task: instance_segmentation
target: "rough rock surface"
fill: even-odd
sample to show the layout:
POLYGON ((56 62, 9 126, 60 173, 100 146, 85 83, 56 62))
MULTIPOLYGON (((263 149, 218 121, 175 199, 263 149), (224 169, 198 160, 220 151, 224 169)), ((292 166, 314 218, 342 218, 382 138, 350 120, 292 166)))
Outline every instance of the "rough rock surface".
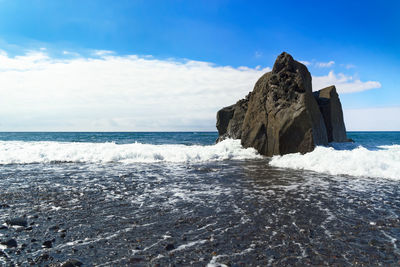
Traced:
POLYGON ((339 97, 336 90, 335 86, 330 86, 313 93, 316 99, 324 119, 325 125, 327 130, 328 142, 344 142, 348 141, 344 122, 342 108, 339 97))
POLYGON ((243 146, 256 148, 260 154, 268 156, 298 152, 305 153, 313 150, 316 145, 326 145, 328 141, 326 129, 320 110, 312 92, 311 81, 311 76, 306 67, 302 64, 296 61, 288 54, 284 52, 277 58, 272 71, 263 75, 256 83, 253 92, 249 95, 247 103, 247 112, 244 107, 240 114, 245 113, 243 123, 239 120, 235 121, 235 116, 237 104, 221 110, 220 112, 224 113, 224 120, 220 119, 226 127, 222 127, 218 128, 218 118, 217 125, 220 135, 218 141, 228 138, 240 138, 243 146), (236 132, 229 128, 229 125, 235 125, 235 129, 241 129, 236 132), (220 128, 227 130, 221 134, 220 128), (240 136, 233 134, 240 132, 240 136))
POLYGON ((221 141, 228 138, 237 139, 241 139, 243 121, 248 107, 248 101, 250 96, 250 92, 245 99, 241 99, 235 104, 224 108, 217 112, 217 121, 216 125, 219 135, 217 142, 221 141))

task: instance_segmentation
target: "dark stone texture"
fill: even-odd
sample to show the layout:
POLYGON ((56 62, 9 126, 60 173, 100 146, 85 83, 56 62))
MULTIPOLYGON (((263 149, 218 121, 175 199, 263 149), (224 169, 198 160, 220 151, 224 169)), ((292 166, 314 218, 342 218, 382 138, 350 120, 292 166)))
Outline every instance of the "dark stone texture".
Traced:
POLYGON ((10 239, 5 242, 3 242, 1 243, 9 248, 14 248, 18 246, 17 243, 18 242, 14 239, 10 239))
POLYGON ((49 231, 58 231, 59 230, 59 226, 58 225, 54 225, 50 227, 49 226, 49 231))
POLYGON ((16 217, 18 218, 13 218, 6 221, 7 224, 13 226, 19 226, 26 227, 28 224, 27 220, 25 219, 27 218, 21 217, 16 217))
POLYGON ((169 251, 175 249, 175 245, 172 243, 170 243, 166 245, 165 248, 168 252, 169 251))
POLYGON ((263 75, 257 82, 249 100, 247 112, 243 123, 241 140, 243 147, 255 147, 260 154, 268 156, 298 152, 305 153, 313 150, 316 145, 326 145, 328 142, 324 122, 315 99, 312 93, 311 82, 311 76, 306 67, 302 64, 296 61, 288 54, 285 52, 278 56, 272 71, 263 75))
POLYGON ((43 247, 47 248, 51 248, 52 246, 52 241, 48 240, 46 241, 44 241, 42 245, 43 245, 43 247))
POLYGON ((43 253, 43 254, 39 256, 35 259, 35 263, 38 264, 42 264, 47 261, 51 258, 49 254, 45 253, 43 253))
POLYGON ((227 138, 240 139, 243 147, 254 147, 260 154, 268 156, 279 155, 298 152, 303 153, 312 151, 318 145, 327 145, 330 141, 341 142, 348 141, 344 124, 342 108, 335 87, 328 87, 312 94, 311 76, 306 66, 294 60, 291 55, 284 52, 277 57, 272 72, 266 73, 257 81, 253 90, 246 98, 239 101, 234 105, 221 109, 217 114, 217 127, 219 134, 218 142, 227 138))
POLYGON ((145 261, 145 258, 144 257, 136 256, 137 257, 133 257, 129 259, 129 264, 139 264, 141 262, 145 261))
POLYGON ((62 263, 61 267, 78 267, 83 265, 83 263, 78 260, 74 259, 70 259, 66 261, 67 262, 62 263))
POLYGON ((224 108, 218 111, 217 116, 217 121, 216 126, 218 130, 219 136, 217 142, 221 141, 228 138, 235 139, 241 139, 243 121, 248 107, 248 101, 250 96, 250 92, 245 99, 241 99, 235 104, 224 108))
POLYGON ((342 142, 351 141, 347 138, 346 131, 343 116, 343 112, 339 97, 336 90, 335 86, 330 86, 313 93, 316 99, 324 119, 325 125, 327 130, 328 142, 342 142))

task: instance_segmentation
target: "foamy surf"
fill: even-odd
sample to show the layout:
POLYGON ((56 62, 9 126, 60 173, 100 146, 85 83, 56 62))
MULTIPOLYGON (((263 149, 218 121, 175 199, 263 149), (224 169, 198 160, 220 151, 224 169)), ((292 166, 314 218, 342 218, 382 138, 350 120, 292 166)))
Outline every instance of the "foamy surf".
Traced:
POLYGON ((225 140, 217 144, 205 146, 195 145, 190 146, 177 144, 157 145, 137 143, 129 144, 99 143, 51 142, 53 141, 39 142, 0 141, 0 164, 25 164, 34 163, 67 162, 104 163, 111 162, 130 163, 141 162, 145 163, 160 162, 197 162, 231 160, 240 160, 257 158, 262 157, 257 154, 255 149, 249 148, 245 149, 241 147, 240 140, 225 140))
POLYGON ((386 178, 400 180, 400 145, 392 145, 390 146, 378 146, 376 150, 369 150, 362 146, 349 150, 337 150, 332 147, 317 147, 314 151, 302 155, 298 153, 281 156, 274 156, 270 162, 270 165, 277 167, 309 170, 336 175, 341 174, 346 175, 382 178, 386 178))

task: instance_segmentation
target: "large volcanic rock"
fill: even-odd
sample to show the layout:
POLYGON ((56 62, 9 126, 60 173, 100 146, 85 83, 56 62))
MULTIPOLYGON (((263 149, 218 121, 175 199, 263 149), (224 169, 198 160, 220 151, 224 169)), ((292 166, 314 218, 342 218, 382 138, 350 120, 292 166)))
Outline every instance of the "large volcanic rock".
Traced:
POLYGON ((312 93, 311 80, 311 76, 306 67, 302 64, 296 61, 288 53, 282 53, 276 60, 272 72, 268 73, 260 78, 257 82, 248 104, 248 109, 242 127, 242 135, 241 139, 243 147, 253 147, 257 149, 259 153, 268 156, 298 152, 305 153, 313 150, 316 145, 325 145, 328 143, 326 130, 323 119, 316 101, 312 93))
POLYGON ((328 145, 328 136, 325 124, 330 125, 329 130, 332 134, 332 140, 340 142, 348 140, 346 138, 340 102, 335 90, 324 90, 314 96, 312 92, 311 76, 306 67, 293 59, 290 55, 284 52, 277 58, 272 71, 263 75, 256 83, 254 89, 247 98, 239 101, 234 105, 221 109, 217 115, 217 126, 219 134, 218 141, 228 138, 241 139, 242 146, 256 148, 260 154, 268 156, 299 152, 304 153, 312 151, 316 145, 328 145), (320 107, 317 102, 320 102, 320 107))
POLYGON ((316 99, 319 106, 321 112, 323 116, 327 131, 328 142, 344 142, 348 141, 344 122, 342 108, 338 94, 337 94, 335 86, 330 86, 313 93, 316 99))

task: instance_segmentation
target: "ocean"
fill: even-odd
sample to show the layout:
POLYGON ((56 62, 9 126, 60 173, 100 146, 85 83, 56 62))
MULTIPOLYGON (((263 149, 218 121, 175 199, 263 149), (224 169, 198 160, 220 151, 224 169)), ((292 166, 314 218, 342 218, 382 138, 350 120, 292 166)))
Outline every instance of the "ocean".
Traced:
POLYGON ((243 149, 238 140, 228 140, 215 144, 217 132, 81 133, 4 133, 0 137, 0 265, 50 265, 74 261, 89 266, 238 266, 370 265, 395 266, 400 264, 400 132, 349 132, 348 137, 354 139, 354 143, 332 144, 328 147, 318 147, 312 152, 304 155, 294 154, 269 158, 258 155, 254 149, 243 149))

